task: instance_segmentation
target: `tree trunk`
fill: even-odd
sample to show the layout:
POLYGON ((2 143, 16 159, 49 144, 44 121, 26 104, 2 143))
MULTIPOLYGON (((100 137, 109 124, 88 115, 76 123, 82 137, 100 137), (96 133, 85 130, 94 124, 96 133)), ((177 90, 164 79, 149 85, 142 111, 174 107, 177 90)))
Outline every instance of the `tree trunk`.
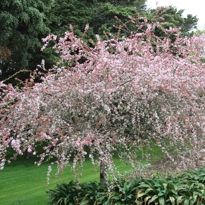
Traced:
POLYGON ((106 186, 108 181, 107 176, 106 170, 106 166, 104 162, 101 161, 100 166, 100 183, 102 186, 106 186))

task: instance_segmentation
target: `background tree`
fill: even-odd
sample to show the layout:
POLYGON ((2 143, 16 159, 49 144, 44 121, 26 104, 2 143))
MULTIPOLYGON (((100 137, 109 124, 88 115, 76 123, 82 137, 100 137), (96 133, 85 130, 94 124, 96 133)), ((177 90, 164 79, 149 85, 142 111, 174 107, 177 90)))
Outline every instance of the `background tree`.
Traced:
POLYGON ((126 6, 130 6, 137 7, 135 8, 139 11, 145 9, 146 5, 145 6, 146 0, 98 0, 98 2, 105 3, 110 3, 117 6, 117 5, 126 6))
MULTIPOLYGON (((146 0, 129 1, 121 0, 118 1, 102 0, 79 1, 75 0, 68 1, 56 0, 50 1, 46 0, 30 1, 21 1, 17 0, 13 1, 9 0, 3 0, 0 4, 0 11, 1 9, 0 20, 1 24, 0 41, 1 46, 8 49, 11 53, 6 59, 1 60, 0 65, 2 79, 6 79, 10 76, 10 81, 7 80, 7 83, 12 82, 13 78, 11 76, 20 70, 33 70, 40 62, 42 58, 46 59, 46 70, 52 67, 58 59, 58 55, 53 52, 52 45, 42 52, 39 52, 41 45, 41 38, 44 37, 50 33, 58 34, 60 36, 69 29, 69 24, 73 24, 75 33, 78 37, 83 35, 85 24, 90 23, 90 28, 83 39, 87 41, 91 39, 96 41, 95 34, 99 34, 102 38, 106 39, 103 33, 106 32, 116 35, 121 30, 121 35, 128 36, 132 33, 136 32, 136 27, 130 22, 130 17, 136 18, 138 12, 143 16, 147 16, 150 22, 163 21, 168 21, 164 26, 165 29, 169 29, 169 25, 175 28, 182 26, 182 35, 189 35, 192 28, 196 25, 197 21, 196 16, 188 15, 186 18, 182 17, 183 10, 176 11, 178 10, 172 6, 169 10, 163 11, 161 10, 146 10, 146 0), (162 15, 165 20, 158 18, 153 19, 153 17, 162 15), (122 22, 127 22, 122 28, 122 22)), ((162 32, 161 29, 156 29, 155 34, 160 37, 166 37, 165 32, 162 32)), ((14 76, 23 79, 27 78, 28 74, 20 72, 14 76)), ((145 31, 147 28, 143 28, 137 32, 145 31)), ((142 24, 139 20, 138 25, 142 24)))
POLYGON ((117 29, 113 29, 113 24, 120 24, 114 17, 116 16, 123 21, 128 20, 128 15, 132 16, 136 16, 137 12, 141 12, 145 10, 145 4, 146 0, 130 1, 99 1, 95 0, 87 1, 84 0, 80 1, 75 0, 69 1, 56 0, 53 5, 50 13, 48 17, 48 24, 51 29, 52 33, 57 34, 62 34, 69 29, 69 24, 73 24, 76 35, 81 36, 84 30, 85 25, 88 23, 90 24, 90 28, 88 32, 85 37, 86 39, 95 38, 95 34, 100 34, 98 35, 104 36, 102 31, 113 31, 117 32, 117 29))
POLYGON ((205 33, 205 30, 203 29, 198 29, 193 33, 197 36, 199 36, 205 33))
POLYGON ((48 15, 48 19, 47 23, 52 33, 57 34, 64 34, 64 32, 69 30, 69 24, 75 25, 74 26, 74 28, 76 35, 81 36, 83 32, 85 25, 91 21, 93 17, 93 10, 95 7, 95 0, 86 1, 86 0, 79 1, 75 0, 67 1, 59 0, 55 0, 53 4, 52 5, 51 10, 48 15))
MULTIPOLYGON (((148 15, 148 19, 152 21, 153 16, 155 16, 154 21, 167 22, 163 25, 164 29, 169 29, 169 27, 176 28, 181 28, 181 35, 184 36, 188 36, 193 35, 193 29, 196 29, 198 20, 197 17, 190 14, 186 14, 188 15, 185 17, 183 15, 184 10, 180 9, 179 11, 176 7, 172 6, 168 6, 170 7, 159 7, 156 9, 150 9, 148 15), (158 16, 160 18, 155 18, 158 16)), ((156 35, 160 36, 161 34, 165 33, 160 30, 156 31, 156 35)))
POLYGON ((23 0, 22 1, 16 0, 2 0, 0 3, 0 45, 5 47, 9 49, 11 53, 6 59, 1 59, 0 67, 2 74, 2 78, 5 79, 21 69, 29 69, 31 70, 36 68, 36 66, 42 58, 42 53, 39 52, 42 45, 41 38, 49 34, 50 30, 49 29, 44 22, 46 13, 49 11, 49 6, 51 1, 47 0, 33 0, 29 1, 23 0))
MULTIPOLYGON (((114 35, 118 33, 119 29, 119 26, 121 26, 122 22, 125 22, 129 20, 129 16, 136 17, 137 17, 137 12, 139 11, 142 12, 139 8, 139 10, 137 11, 136 7, 132 6, 124 6, 122 2, 122 4, 117 4, 117 5, 110 3, 99 3, 95 8, 94 13, 94 17, 90 23, 90 25, 92 28, 94 33, 99 35, 104 38, 105 37, 103 33, 106 32, 114 34, 114 35)), ((126 36, 129 36, 131 30, 135 30, 137 28, 132 27, 133 25, 128 23, 124 29, 125 30, 121 30, 121 33, 126 36)))

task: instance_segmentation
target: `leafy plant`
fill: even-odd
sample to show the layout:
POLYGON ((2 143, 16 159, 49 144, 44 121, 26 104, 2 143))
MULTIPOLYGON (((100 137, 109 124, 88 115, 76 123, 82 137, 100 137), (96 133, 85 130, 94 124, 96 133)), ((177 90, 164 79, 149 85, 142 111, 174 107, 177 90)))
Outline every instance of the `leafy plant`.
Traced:
POLYGON ((142 180, 142 178, 138 178, 140 179, 131 179, 127 180, 119 179, 116 183, 114 187, 112 189, 108 194, 108 198, 105 204, 115 204, 124 205, 128 204, 130 205, 134 204, 134 203, 136 196, 136 190, 142 180))
POLYGON ((75 182, 74 181, 70 181, 67 185, 67 183, 63 183, 59 185, 57 185, 55 189, 51 190, 50 189, 47 193, 49 196, 49 204, 52 205, 70 205, 77 204, 78 202, 82 197, 81 187, 75 182))
POLYGON ((204 184, 205 184, 205 167, 203 167, 199 169, 192 169, 189 171, 183 173, 183 175, 181 175, 181 177, 185 182, 188 181, 198 182, 204 184))
POLYGON ((120 178, 114 183, 110 184, 109 188, 102 186, 98 183, 94 182, 86 183, 79 184, 73 181, 68 184, 57 185, 56 189, 47 192, 50 196, 50 204, 57 204, 65 205, 69 204, 90 205, 156 205, 154 204, 163 205, 201 205, 205 203, 205 185, 201 183, 199 178, 196 178, 195 174, 199 172, 201 176, 205 172, 205 168, 196 170, 192 170, 189 174, 187 179, 187 172, 177 176, 173 177, 168 177, 166 178, 161 175, 158 177, 148 178, 126 179, 120 178))
POLYGON ((178 193, 179 197, 177 199, 177 203, 179 203, 183 202, 183 204, 187 205, 191 205, 203 203, 205 202, 205 194, 204 196, 205 187, 204 185, 198 182, 193 183, 193 182, 188 184, 182 183, 179 185, 178 186, 178 193))
POLYGON ((84 183, 80 183, 72 181, 71 181, 67 184, 68 183, 63 183, 59 185, 58 185, 53 189, 46 192, 49 196, 49 204, 52 205, 67 205, 76 204, 83 205, 87 205, 104 204, 102 203, 106 200, 107 192, 107 188, 102 186, 98 183, 96 182, 84 183))
POLYGON ((172 205, 176 204, 177 196, 177 188, 175 184, 174 184, 170 181, 166 181, 165 179, 159 178, 154 178, 152 179, 147 179, 142 182, 138 187, 138 191, 136 197, 136 201, 137 205, 146 204, 156 203, 162 205, 166 205, 170 204, 172 205))
POLYGON ((80 203, 80 205, 97 205, 104 204, 107 198, 107 188, 103 186, 102 187, 99 183, 93 182, 89 182, 91 183, 85 183, 81 184, 81 189, 84 190, 84 195, 80 203))

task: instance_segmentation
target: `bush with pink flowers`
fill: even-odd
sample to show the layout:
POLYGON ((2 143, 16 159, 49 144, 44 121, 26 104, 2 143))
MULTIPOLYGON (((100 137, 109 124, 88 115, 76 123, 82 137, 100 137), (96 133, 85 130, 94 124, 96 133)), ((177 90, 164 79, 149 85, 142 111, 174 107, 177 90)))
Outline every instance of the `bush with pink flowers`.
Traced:
POLYGON ((205 65, 201 59, 204 55, 205 35, 179 38, 179 30, 171 28, 164 31, 167 37, 161 39, 155 36, 154 32, 157 27, 163 28, 159 22, 150 24, 144 19, 140 28, 137 19, 130 18, 131 23, 136 24, 136 32, 129 38, 110 36, 108 40, 102 40, 97 35, 97 43, 90 48, 81 38, 77 38, 72 30, 65 33, 64 37, 58 39, 55 35, 51 35, 44 39, 45 47, 51 40, 56 42, 54 49, 60 54, 61 59, 50 71, 47 75, 43 77, 41 83, 36 83, 31 87, 29 83, 25 84, 21 89, 0 83, 0 99, 0 168, 3 169, 7 160, 7 148, 12 148, 15 152, 14 156, 21 155, 26 151, 39 156, 39 164, 47 160, 53 159, 52 161, 57 163, 59 172, 66 166, 71 166, 77 172, 87 155, 94 165, 101 165, 102 175, 111 174, 115 178, 118 172, 113 162, 113 158, 116 153, 121 160, 131 164, 134 171, 140 171, 137 150, 148 150, 150 142, 160 146, 163 152, 177 170, 181 170, 198 166, 203 153, 205 136, 205 100, 204 96, 205 88, 205 65), (36 147, 42 146, 41 153, 36 147), (175 40, 171 40, 169 36, 175 36, 175 40))

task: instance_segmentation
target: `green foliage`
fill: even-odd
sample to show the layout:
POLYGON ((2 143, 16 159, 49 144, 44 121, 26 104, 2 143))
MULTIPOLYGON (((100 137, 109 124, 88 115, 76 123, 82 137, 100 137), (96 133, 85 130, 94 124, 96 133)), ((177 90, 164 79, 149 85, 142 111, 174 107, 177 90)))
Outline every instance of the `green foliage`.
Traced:
POLYGON ((205 188, 204 184, 203 184, 196 182, 197 183, 192 182, 188 184, 186 184, 184 183, 179 185, 178 188, 178 196, 177 201, 178 203, 182 203, 183 201, 183 204, 188 205, 201 204, 203 202, 204 205, 205 201, 205 196, 204 194, 205 188))
POLYGON ((50 197, 50 204, 53 205, 68 204, 66 205, 76 204, 79 197, 80 199, 81 197, 80 187, 74 182, 72 181, 68 183, 69 184, 64 183, 60 185, 56 185, 58 186, 53 190, 48 191, 48 193, 50 197))
POLYGON ((83 195, 82 199, 80 203, 80 205, 89 205, 100 204, 104 204, 107 197, 106 195, 107 189, 108 188, 104 187, 99 183, 93 182, 89 182, 91 183, 85 183, 81 184, 82 195, 83 195))
POLYGON ((205 194, 204 196, 205 186, 204 182, 205 168, 200 168, 202 169, 189 171, 182 174, 176 177, 172 177, 164 178, 163 176, 145 179, 138 187, 138 191, 136 197, 137 198, 136 203, 140 205, 147 204, 157 204, 164 205, 162 204, 170 205, 181 204, 185 205, 185 204, 189 205, 196 204, 204 204, 205 200, 205 194))
POLYGON ((201 167, 203 168, 197 170, 193 169, 184 173, 180 178, 181 178, 186 182, 192 181, 193 182, 199 182, 203 184, 205 184, 205 167, 201 167))
POLYGON ((90 28, 88 32, 85 37, 85 39, 94 39, 96 34, 104 36, 103 32, 108 31, 116 34, 118 32, 118 28, 114 28, 113 25, 119 25, 119 21, 113 17, 117 16, 122 22, 128 21, 128 16, 137 17, 137 12, 141 12, 145 10, 145 0, 125 1, 126 0, 116 1, 103 0, 99 1, 93 0, 89 1, 83 0, 79 1, 77 0, 67 1, 59 0, 55 0, 52 6, 51 12, 48 14, 48 18, 47 23, 52 33, 57 34, 62 34, 69 29, 69 24, 72 24, 74 27, 74 31, 77 36, 81 36, 84 30, 85 25, 88 23, 90 24, 90 28))
POLYGON ((129 205, 133 204, 136 198, 136 192, 137 188, 143 180, 142 178, 137 178, 139 179, 131 179, 129 180, 119 179, 116 183, 113 189, 109 192, 107 201, 107 205, 111 204, 115 204, 124 205, 129 204, 129 205))
MULTIPOLYGON (((155 16, 159 18, 155 18, 154 21, 165 22, 167 22, 163 24, 164 29, 169 29, 170 27, 175 28, 181 28, 181 35, 184 36, 189 36, 193 35, 193 29, 195 29, 197 25, 198 20, 197 17, 190 14, 188 14, 185 18, 183 15, 184 10, 177 10, 177 8, 172 6, 168 6, 170 7, 162 7, 155 9, 151 9, 148 15, 148 18, 151 22, 153 18, 153 16, 155 16)), ((156 35, 159 36, 163 35, 165 33, 160 30, 158 30, 160 29, 156 30, 156 35)))
POLYGON ((106 3, 110 3, 114 5, 130 6, 132 6, 136 7, 137 10, 141 10, 145 8, 145 6, 146 0, 100 0, 97 2, 106 3))
MULTIPOLYGON (((42 59, 46 59, 46 69, 50 69, 57 60, 58 56, 52 52, 51 47, 46 49, 44 52, 39 52, 42 45, 41 39, 50 33, 62 35, 64 32, 69 30, 69 24, 74 25, 74 31, 77 36, 82 36, 86 24, 90 23, 90 28, 83 38, 87 41, 91 39, 95 40, 95 34, 99 34, 104 39, 104 32, 112 33, 114 36, 120 31, 121 35, 130 36, 131 32, 139 32, 133 24, 127 22, 122 28, 122 24, 130 20, 129 17, 136 18, 139 12, 141 16, 146 16, 150 22, 153 20, 153 16, 158 15, 159 18, 155 19, 154 21, 167 21, 164 25, 166 29, 170 27, 176 28, 181 27, 182 35, 184 36, 193 34, 192 29, 195 28, 198 20, 196 16, 188 15, 185 17, 182 16, 184 10, 178 10, 174 7, 170 7, 170 9, 165 12, 157 9, 151 10, 146 10, 146 0, 80 0, 82 1, 74 0, 67 1, 59 0, 42 0, 32 1, 8 0, 2 0, 0 3, 0 57, 1 80, 7 79, 10 76, 20 70, 26 69, 30 71, 35 69, 42 59), (164 19, 164 20, 160 17, 160 11, 164 19)), ((16 77, 23 79, 28 78, 28 73, 20 72, 16 77)), ((157 27, 155 32, 157 36, 163 36, 166 34, 157 27)), ((14 82, 12 77, 10 82, 14 83, 14 82)))
MULTIPOLYGON (((170 27, 177 28, 181 27, 182 35, 188 35, 191 30, 196 27, 198 19, 190 14, 186 17, 182 17, 184 10, 178 10, 174 7, 158 9, 146 10, 146 0, 98 0, 92 0, 88 1, 84 0, 79 1, 75 0, 67 1, 59 0, 55 0, 52 6, 51 12, 48 13, 47 18, 47 24, 51 30, 52 33, 57 34, 62 34, 69 29, 69 24, 72 24, 76 35, 81 36, 85 26, 88 22, 90 25, 90 29, 87 35, 86 39, 95 38, 96 33, 104 37, 103 32, 107 31, 116 34, 119 28, 118 25, 125 22, 129 19, 128 16, 137 17, 139 11, 141 16, 147 16, 149 20, 153 21, 152 20, 155 15, 159 17, 154 21, 164 21, 168 22, 164 25, 165 29, 170 27), (116 15, 120 21, 115 18, 116 15)), ((160 31, 156 31, 158 36, 163 35, 160 31)), ((125 35, 129 36, 131 34, 124 32, 125 35)))
POLYGON ((29 0, 31 1, 23 0, 2 0, 0 3, 0 45, 7 47, 11 51, 11 55, 6 59, 0 59, 0 68, 2 72, 3 79, 22 69, 35 69, 38 61, 41 61, 38 59, 42 59, 42 53, 39 57, 39 52, 42 45, 41 38, 46 35, 50 32, 49 28, 46 26, 45 21, 46 15, 49 11, 49 6, 51 1, 45 0, 29 0))
POLYGON ((106 194, 106 188, 102 187, 99 183, 93 182, 89 183, 85 183, 79 184, 73 181, 72 181, 67 184, 65 183, 56 186, 56 188, 47 192, 49 196, 50 201, 49 205, 71 205, 75 204, 86 205, 91 205, 96 204, 98 201, 101 205, 105 197, 100 193, 106 194))
POLYGON ((156 203, 161 205, 166 204, 172 204, 172 205, 176 204, 177 194, 177 186, 174 184, 170 182, 165 179, 161 178, 154 178, 152 179, 146 179, 138 186, 139 190, 137 193, 136 198, 136 202, 138 205, 145 204, 156 203))
POLYGON ((59 0, 55 0, 51 7, 51 10, 47 16, 47 23, 52 33, 57 34, 63 34, 64 32, 69 30, 69 26, 71 23, 74 27, 74 30, 76 35, 81 36, 85 26, 88 23, 92 20, 94 14, 93 13, 94 1, 89 1, 81 0, 83 1, 73 0, 69 1, 59 0))
POLYGON ((197 36, 199 36, 205 33, 205 30, 204 29, 200 30, 201 29, 198 29, 193 33, 197 36))
POLYGON ((145 205, 149 204, 152 205, 156 204, 161 205, 186 205, 205 204, 205 168, 202 168, 198 170, 192 170, 184 173, 175 177, 170 177, 166 178, 162 175, 158 175, 158 177, 148 178, 143 178, 124 180, 126 179, 120 179, 115 183, 111 185, 109 189, 103 187, 99 184, 94 182, 90 183, 85 183, 79 184, 72 181, 68 184, 64 184, 59 185, 54 189, 47 192, 50 198, 50 204, 63 205, 71 204, 90 205, 96 204, 111 205, 145 205))
MULTIPOLYGON (((90 23, 90 25, 92 28, 94 33, 98 33, 102 37, 104 38, 103 32, 109 32, 107 33, 117 34, 121 28, 122 24, 127 21, 129 20, 128 16, 137 17, 137 12, 135 7, 128 6, 118 5, 117 6, 110 3, 105 3, 103 4, 99 4, 95 9, 94 17, 90 23)), ((131 24, 133 25, 127 29, 123 28, 122 32, 125 36, 129 36, 130 34, 130 30, 136 30, 136 28, 131 28, 135 25, 131 24)))

